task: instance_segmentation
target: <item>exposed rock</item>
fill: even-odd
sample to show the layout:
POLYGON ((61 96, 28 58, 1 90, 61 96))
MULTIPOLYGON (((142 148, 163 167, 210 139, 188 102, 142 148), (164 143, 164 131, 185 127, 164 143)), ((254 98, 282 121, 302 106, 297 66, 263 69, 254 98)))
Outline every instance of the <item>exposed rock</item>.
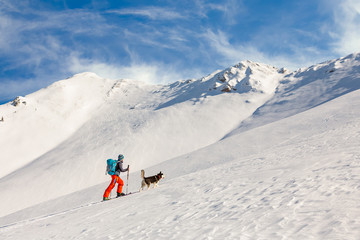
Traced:
POLYGON ((26 102, 24 98, 19 96, 15 98, 11 104, 16 107, 20 105, 22 102, 25 106, 26 104, 26 102))
POLYGON ((223 86, 225 87, 220 91, 225 92, 231 92, 231 88, 228 84, 227 86, 223 86))

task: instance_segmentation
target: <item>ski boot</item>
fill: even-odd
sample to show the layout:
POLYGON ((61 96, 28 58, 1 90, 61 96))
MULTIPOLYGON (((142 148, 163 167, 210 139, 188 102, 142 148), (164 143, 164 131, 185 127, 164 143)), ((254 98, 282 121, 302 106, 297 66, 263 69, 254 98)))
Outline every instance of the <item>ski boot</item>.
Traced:
POLYGON ((123 196, 127 195, 123 193, 118 193, 117 191, 117 197, 116 198, 123 196))

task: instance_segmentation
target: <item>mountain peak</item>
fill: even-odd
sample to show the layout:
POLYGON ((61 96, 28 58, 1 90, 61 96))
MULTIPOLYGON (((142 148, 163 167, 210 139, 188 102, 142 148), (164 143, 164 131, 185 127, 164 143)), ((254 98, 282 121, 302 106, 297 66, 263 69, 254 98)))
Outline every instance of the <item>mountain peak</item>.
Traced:
POLYGON ((253 91, 268 92, 273 92, 278 82, 279 75, 280 71, 276 68, 272 66, 258 63, 247 60, 248 61, 243 61, 233 66, 209 76, 204 79, 214 82, 213 89, 220 89, 224 92, 230 92, 232 91, 241 93, 253 91))
POLYGON ((102 78, 95 73, 91 72, 82 72, 84 73, 79 73, 74 75, 71 77, 70 77, 66 79, 82 78, 102 78))

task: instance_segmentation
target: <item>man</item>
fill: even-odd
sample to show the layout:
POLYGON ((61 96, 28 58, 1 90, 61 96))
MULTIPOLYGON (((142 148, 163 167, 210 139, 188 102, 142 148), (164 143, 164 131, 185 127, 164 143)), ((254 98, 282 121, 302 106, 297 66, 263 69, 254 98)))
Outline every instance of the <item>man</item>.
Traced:
POLYGON ((123 163, 124 157, 121 153, 118 157, 118 159, 115 168, 115 173, 112 175, 111 176, 112 179, 110 184, 106 190, 105 191, 103 196, 103 200, 105 201, 110 199, 110 194, 113 188, 115 187, 116 183, 118 183, 117 194, 117 198, 126 194, 122 193, 122 189, 124 184, 122 179, 118 176, 120 176, 120 172, 124 172, 129 171, 129 164, 128 166, 125 170, 123 167, 123 163))

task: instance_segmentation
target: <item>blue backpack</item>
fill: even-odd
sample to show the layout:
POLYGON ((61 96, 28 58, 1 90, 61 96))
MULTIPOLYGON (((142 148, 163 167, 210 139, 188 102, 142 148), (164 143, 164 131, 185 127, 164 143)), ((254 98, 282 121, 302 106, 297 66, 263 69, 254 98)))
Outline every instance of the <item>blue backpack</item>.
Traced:
POLYGON ((117 160, 109 159, 107 159, 107 165, 106 172, 110 175, 114 175, 115 173, 115 169, 117 162, 117 160))

